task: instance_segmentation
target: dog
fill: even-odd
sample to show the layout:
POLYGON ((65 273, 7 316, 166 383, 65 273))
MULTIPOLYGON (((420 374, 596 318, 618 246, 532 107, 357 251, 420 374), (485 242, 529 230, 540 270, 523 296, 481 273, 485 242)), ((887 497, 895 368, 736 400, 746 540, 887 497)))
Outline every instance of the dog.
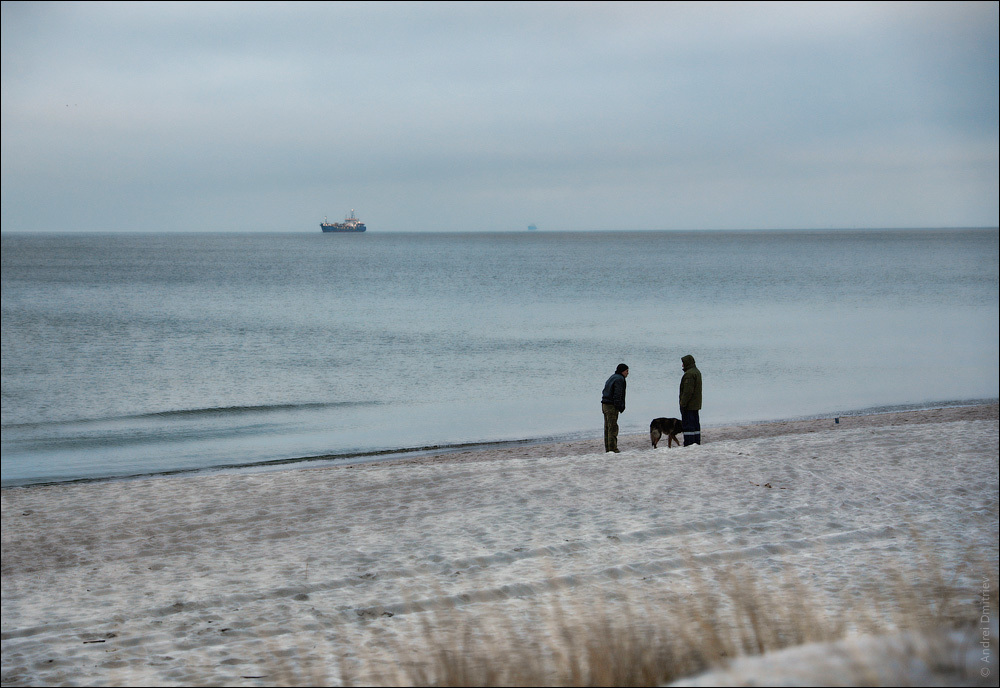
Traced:
POLYGON ((675 418, 656 418, 650 422, 650 436, 653 448, 657 448, 657 444, 663 435, 668 435, 668 448, 672 447, 672 442, 676 442, 679 447, 682 444, 676 435, 683 432, 681 420, 675 418))

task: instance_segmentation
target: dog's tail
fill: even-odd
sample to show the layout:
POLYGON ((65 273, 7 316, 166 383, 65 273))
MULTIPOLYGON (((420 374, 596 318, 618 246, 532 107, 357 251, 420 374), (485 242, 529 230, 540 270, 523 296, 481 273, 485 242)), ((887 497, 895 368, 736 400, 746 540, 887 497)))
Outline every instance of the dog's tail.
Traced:
POLYGON ((655 448, 662 435, 661 431, 656 425, 655 421, 651 423, 650 430, 650 435, 652 447, 655 448))

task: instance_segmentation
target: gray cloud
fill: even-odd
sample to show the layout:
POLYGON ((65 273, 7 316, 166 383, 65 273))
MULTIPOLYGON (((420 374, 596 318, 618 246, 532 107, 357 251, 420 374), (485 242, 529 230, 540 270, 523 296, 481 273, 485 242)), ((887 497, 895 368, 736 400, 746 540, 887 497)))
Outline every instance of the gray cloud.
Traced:
POLYGON ((3 4, 3 231, 79 228, 93 230, 312 230, 320 218, 358 208, 373 230, 520 230, 530 221, 545 229, 611 229, 997 225, 998 211, 997 3, 723 4, 713 3, 257 3, 3 4))

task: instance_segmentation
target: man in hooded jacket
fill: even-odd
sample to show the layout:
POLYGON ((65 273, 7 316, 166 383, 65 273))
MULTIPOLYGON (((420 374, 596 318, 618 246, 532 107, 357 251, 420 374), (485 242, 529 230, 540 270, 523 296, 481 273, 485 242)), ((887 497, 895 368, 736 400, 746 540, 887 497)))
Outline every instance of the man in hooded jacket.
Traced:
POLYGON ((617 420, 620 413, 624 412, 625 408, 626 383, 625 379, 628 375, 628 366, 623 363, 618 365, 616 371, 606 382, 602 395, 602 411, 604 415, 604 425, 605 447, 606 452, 620 453, 617 446, 618 427, 617 420))
POLYGON ((701 443, 700 423, 699 412, 702 406, 702 375, 696 366, 693 356, 686 355, 681 358, 683 371, 679 392, 679 402, 684 440, 684 446, 701 443))

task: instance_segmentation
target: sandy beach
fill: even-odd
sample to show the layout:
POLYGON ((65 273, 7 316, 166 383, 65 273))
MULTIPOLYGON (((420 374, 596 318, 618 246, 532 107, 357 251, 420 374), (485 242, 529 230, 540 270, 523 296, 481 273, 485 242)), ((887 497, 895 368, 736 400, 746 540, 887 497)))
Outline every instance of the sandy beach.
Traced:
MULTIPOLYGON (((983 568, 996 576, 998 556, 998 406, 991 405, 705 429, 703 446, 652 449, 646 434, 620 438, 621 455, 604 455, 600 438, 333 468, 308 468, 256 474, 179 477, 3 489, 2 498, 2 685, 271 685, 288 681, 288 667, 334 685, 341 680, 329 656, 385 655, 450 609, 461 617, 524 619, 558 599, 580 598, 603 604, 648 604, 690 588, 692 568, 746 564, 778 576, 789 569, 831 604, 878 584, 884 567, 933 560, 959 589, 968 589, 971 624, 976 624, 983 568)), ((785 685, 807 685, 800 676, 785 685)))

